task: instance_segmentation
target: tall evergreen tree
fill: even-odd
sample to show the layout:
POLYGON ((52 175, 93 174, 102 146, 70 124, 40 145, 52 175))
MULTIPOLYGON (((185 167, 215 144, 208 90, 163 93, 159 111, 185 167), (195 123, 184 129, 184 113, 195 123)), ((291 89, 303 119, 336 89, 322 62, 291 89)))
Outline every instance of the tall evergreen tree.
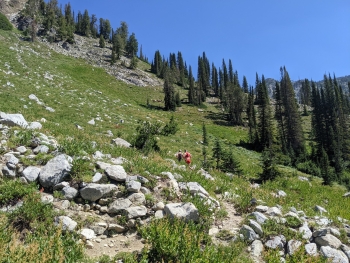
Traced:
POLYGON ((132 33, 129 37, 128 42, 127 40, 126 50, 127 54, 129 57, 133 57, 137 55, 138 49, 138 42, 136 38, 134 33, 132 33))
POLYGON ((280 90, 283 107, 283 117, 285 125, 285 135, 286 143, 287 147, 291 150, 298 156, 304 153, 305 150, 303 132, 301 122, 301 118, 298 111, 298 107, 293 86, 288 73, 285 67, 281 68, 281 73, 280 90))
POLYGON ((170 80, 170 76, 168 75, 168 71, 166 71, 164 77, 164 96, 165 110, 170 111, 174 111, 176 110, 175 91, 172 81, 170 80))
POLYGON ((120 35, 121 41, 122 39, 121 45, 122 43, 122 50, 126 50, 125 49, 127 42, 129 34, 128 27, 127 23, 123 21, 122 21, 119 28, 117 28, 116 33, 116 34, 120 35))
POLYGON ((221 164, 220 165, 222 158, 223 152, 220 142, 218 138, 216 138, 214 144, 212 151, 213 153, 213 159, 215 160, 216 164, 216 169, 219 169, 221 164))
POLYGON ((274 136, 274 132, 271 107, 264 75, 262 75, 261 82, 257 75, 257 83, 256 83, 258 111, 258 123, 259 149, 262 150, 269 149, 272 147, 274 136))
POLYGON ((257 124, 256 117, 256 113, 254 105, 254 96, 253 89, 251 86, 248 98, 247 113, 248 122, 249 130, 249 142, 255 147, 258 142, 257 124))
POLYGON ((242 88, 245 93, 249 93, 249 88, 247 80, 245 76, 243 76, 243 79, 242 88))
POLYGON ((188 96, 188 100, 190 104, 195 104, 195 94, 194 79, 192 73, 192 69, 190 65, 189 68, 189 87, 188 96))

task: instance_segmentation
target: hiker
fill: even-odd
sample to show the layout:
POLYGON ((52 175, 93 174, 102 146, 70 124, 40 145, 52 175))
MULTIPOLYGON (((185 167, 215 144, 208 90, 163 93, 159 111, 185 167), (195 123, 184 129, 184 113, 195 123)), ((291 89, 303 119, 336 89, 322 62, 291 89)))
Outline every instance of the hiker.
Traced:
POLYGON ((179 162, 181 162, 183 155, 180 149, 176 155, 175 155, 179 162))
POLYGON ((189 168, 192 169, 190 166, 191 162, 191 155, 186 149, 185 152, 183 156, 185 160, 185 161, 188 165, 189 168))

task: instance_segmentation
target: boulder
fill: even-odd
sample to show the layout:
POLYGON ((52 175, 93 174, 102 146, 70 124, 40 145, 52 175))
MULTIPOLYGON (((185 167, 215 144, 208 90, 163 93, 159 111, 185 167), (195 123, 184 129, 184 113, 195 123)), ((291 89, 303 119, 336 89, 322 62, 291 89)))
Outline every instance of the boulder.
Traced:
POLYGON ((299 228, 299 232, 302 234, 302 238, 308 240, 311 238, 313 233, 312 232, 308 226, 307 222, 306 224, 305 222, 304 225, 299 228))
POLYGON ((14 126, 19 126, 23 128, 26 128, 28 125, 27 121, 24 118, 22 114, 7 114, 3 112, 0 112, 0 123, 11 127, 14 126))
POLYGON ((263 231, 260 225, 260 224, 255 221, 251 219, 249 219, 249 226, 260 236, 264 235, 263 234, 263 231))
POLYGON ((274 249, 278 248, 279 250, 283 250, 286 243, 286 240, 284 236, 282 235, 278 236, 276 236, 269 239, 265 244, 265 246, 269 248, 274 249))
POLYGON ((254 217, 258 223, 262 224, 267 220, 269 219, 263 214, 259 212, 252 212, 250 215, 254 217))
POLYGON ((130 181, 126 183, 126 188, 128 192, 135 193, 139 192, 141 187, 141 183, 137 181, 130 181))
POLYGON ((334 236, 330 234, 325 234, 327 235, 317 237, 314 239, 315 243, 319 246, 328 246, 333 248, 338 249, 342 244, 340 240, 334 236))
POLYGON ((125 182, 126 178, 127 178, 127 174, 122 166, 118 165, 111 165, 106 168, 105 171, 108 177, 113 180, 120 182, 125 182))
POLYGON ((209 194, 199 183, 195 182, 189 182, 185 183, 179 183, 180 190, 184 192, 187 191, 189 191, 192 195, 195 194, 200 193, 208 197, 209 195, 209 194))
POLYGON ((258 238, 257 234, 255 232, 251 227, 247 225, 243 225, 240 230, 240 234, 242 234, 244 238, 244 240, 249 241, 247 242, 252 242, 258 238))
POLYGON ((122 147, 126 147, 128 148, 132 146, 130 143, 125 140, 121 138, 115 138, 117 139, 113 139, 112 142, 118 146, 122 147))
POLYGON ((251 255, 255 262, 263 262, 260 259, 264 250, 264 248, 263 243, 259 240, 254 240, 252 244, 251 245, 251 255))
POLYGON ((132 202, 128 199, 119 198, 110 204, 108 208, 108 213, 111 214, 115 214, 122 213, 124 210, 132 205, 132 202))
POLYGON ((42 124, 38 122, 30 122, 27 128, 28 129, 34 130, 38 129, 38 130, 42 128, 42 124))
POLYGON ((197 222, 199 219, 199 213, 197 208, 191 203, 172 203, 165 205, 164 210, 165 214, 171 218, 178 218, 182 219, 186 221, 193 221, 197 222))
POLYGON ((93 202, 103 197, 106 197, 111 195, 118 190, 118 186, 111 184, 100 184, 90 183, 85 187, 80 190, 80 194, 82 198, 88 201, 92 201, 93 202))
POLYGON ((147 208, 144 206, 132 206, 134 207, 129 207, 125 209, 124 213, 125 213, 128 219, 130 219, 142 217, 146 215, 147 213, 147 208))
POLYGON ((310 244, 306 244, 305 247, 306 254, 312 256, 317 256, 318 254, 317 245, 314 243, 308 243, 310 244))
POLYGON ((72 166, 71 167, 72 158, 66 155, 62 154, 55 157, 49 161, 48 162, 42 169, 39 175, 39 181, 42 186, 46 188, 47 187, 51 187, 63 181, 70 171, 72 166))
POLYGON ((28 166, 23 170, 22 174, 28 182, 35 182, 37 180, 41 170, 41 168, 33 166, 28 166))
POLYGON ((69 217, 67 216, 57 216, 59 217, 55 217, 55 226, 62 225, 62 230, 72 231, 76 228, 77 224, 77 222, 76 222, 69 217))
POLYGON ((345 254, 341 251, 336 249, 329 246, 322 246, 320 249, 320 254, 331 261, 328 262, 339 263, 349 263, 349 260, 345 254))
POLYGON ((134 205, 141 205, 145 203, 146 199, 145 200, 145 195, 142 193, 134 193, 130 195, 126 198, 129 199, 133 204, 134 205))
POLYGON ((78 194, 78 190, 72 187, 68 186, 65 187, 61 190, 63 191, 61 191, 65 199, 69 200, 73 200, 78 194))
POLYGON ((287 244, 287 251, 289 255, 292 255, 299 249, 302 244, 302 242, 298 240, 292 240, 294 239, 290 240, 289 240, 287 244))

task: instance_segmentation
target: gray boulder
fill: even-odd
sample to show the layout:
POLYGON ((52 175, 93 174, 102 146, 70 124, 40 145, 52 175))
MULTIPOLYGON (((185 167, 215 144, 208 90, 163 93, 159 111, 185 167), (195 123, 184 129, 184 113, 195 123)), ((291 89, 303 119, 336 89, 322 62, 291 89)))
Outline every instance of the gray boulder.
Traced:
POLYGON ((106 168, 105 171, 109 178, 119 182, 125 182, 126 178, 127 178, 127 174, 122 166, 118 165, 111 165, 106 168))
POLYGON ((33 151, 34 154, 43 153, 48 153, 49 149, 49 147, 45 145, 40 145, 36 147, 33 151))
POLYGON ((198 210, 193 203, 170 203, 165 206, 164 209, 165 214, 171 218, 178 218, 182 219, 186 221, 193 221, 197 222, 199 219, 199 214, 198 210))
POLYGON ((44 187, 51 187, 63 181, 65 177, 69 174, 70 171, 72 166, 71 163, 72 159, 69 156, 62 154, 55 157, 48 162, 42 169, 39 175, 39 180, 40 184, 44 187))
POLYGON ((306 224, 305 222, 304 225, 299 228, 299 232, 302 234, 302 238, 306 240, 309 240, 312 236, 313 233, 312 232, 308 226, 307 222, 306 224))
POLYGON ((27 128, 28 129, 34 130, 36 129, 40 129, 42 128, 42 124, 38 122, 30 122, 27 128))
POLYGON ((103 197, 106 197, 111 195, 118 190, 118 186, 111 184, 100 184, 90 183, 85 187, 80 190, 80 194, 82 198, 88 201, 92 201, 93 202, 103 197))
POLYGON ((134 205, 140 205, 144 204, 146 199, 145 200, 145 195, 142 193, 134 193, 127 197, 127 199, 129 199, 133 204, 134 205))
POLYGON ((37 180, 41 170, 41 168, 33 166, 28 166, 23 170, 22 174, 28 182, 35 182, 37 180))
POLYGON ((261 224, 262 224, 267 220, 269 219, 263 214, 259 212, 254 212, 250 214, 251 216, 255 217, 256 221, 261 224))
POLYGON ((287 244, 287 251, 289 255, 292 255, 299 249, 302 244, 302 242, 298 240, 292 240, 294 239, 290 240, 289 240, 287 244))
POLYGON ((239 233, 243 235, 244 239, 245 240, 249 242, 251 242, 257 239, 258 237, 254 230, 249 226, 247 225, 243 225, 241 228, 239 233))
POLYGON ((260 225, 260 224, 253 220, 249 219, 249 226, 260 236, 264 235, 263 234, 263 231, 260 225))
POLYGON ((318 254, 317 245, 314 243, 308 243, 310 244, 306 244, 305 247, 306 254, 312 256, 317 256, 318 254))
POLYGON ((132 202, 128 199, 119 198, 110 204, 108 208, 108 213, 111 214, 116 214, 121 213, 126 209, 132 205, 132 202))
POLYGON ((125 213, 128 219, 130 219, 142 217, 146 215, 147 213, 147 208, 144 206, 132 206, 134 207, 129 207, 125 209, 124 213, 125 213))
POLYGON ((331 261, 328 262, 337 263, 349 263, 349 260, 343 252, 339 250, 333 248, 329 246, 322 246, 320 249, 320 254, 331 261))
POLYGON ((126 183, 126 188, 128 192, 135 193, 139 192, 139 191, 141 187, 141 183, 137 181, 130 181, 126 183))
POLYGON ((265 245, 265 246, 269 248, 274 249, 278 248, 279 250, 283 250, 286 243, 286 240, 284 236, 282 235, 278 236, 273 237, 266 242, 265 245))
POLYGON ((334 236, 330 234, 325 234, 327 235, 317 237, 314 239, 315 243, 319 246, 328 246, 333 248, 338 249, 342 244, 340 240, 334 236))
POLYGON ((122 147, 126 147, 128 148, 132 146, 130 143, 125 140, 121 138, 115 138, 117 139, 113 139, 112 142, 116 144, 118 146, 122 147))
POLYGON ((63 191, 61 191, 65 199, 69 200, 73 200, 78 194, 78 190, 72 187, 68 186, 65 187, 61 190, 63 191))
POLYGON ((264 250, 264 248, 263 243, 259 240, 254 240, 252 244, 251 245, 251 255, 254 261, 257 262, 262 262, 261 260, 262 254, 264 250))
POLYGON ((16 176, 16 171, 8 168, 7 166, 3 166, 1 171, 4 177, 5 176, 11 178, 15 178, 16 176))
POLYGON ((199 183, 195 182, 191 182, 185 183, 182 182, 178 184, 180 189, 182 192, 189 191, 192 195, 195 194, 199 193, 204 195, 208 197, 209 195, 209 194, 199 183))
POLYGON ((76 228, 77 224, 77 222, 76 222, 69 217, 67 216, 57 216, 59 217, 55 217, 55 226, 62 225, 62 230, 72 231, 76 228))
POLYGON ((0 112, 0 123, 11 127, 15 126, 19 126, 23 128, 26 128, 28 125, 27 121, 24 118, 22 114, 7 114, 3 112, 0 112))

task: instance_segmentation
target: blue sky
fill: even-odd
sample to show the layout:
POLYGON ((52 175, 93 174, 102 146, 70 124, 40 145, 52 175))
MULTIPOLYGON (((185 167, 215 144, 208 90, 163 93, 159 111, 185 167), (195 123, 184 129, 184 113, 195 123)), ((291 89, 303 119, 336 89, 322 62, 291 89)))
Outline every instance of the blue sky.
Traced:
POLYGON ((155 51, 159 50, 163 56, 168 57, 170 52, 174 53, 181 52, 185 61, 196 73, 198 56, 204 51, 210 63, 214 63, 217 68, 221 67, 224 58, 227 66, 230 58, 234 69, 238 71, 240 82, 245 74, 250 85, 254 85, 256 71, 260 76, 264 74, 265 78, 280 78, 279 66, 286 66, 292 80, 305 79, 322 80, 324 73, 339 76, 350 75, 350 0, 222 0, 218 1, 210 0, 179 0, 175 1, 163 0, 58 0, 62 6, 69 2, 76 14, 80 11, 88 10, 90 15, 95 13, 98 18, 109 19, 113 28, 119 27, 121 21, 125 21, 128 25, 130 34, 134 32, 144 54, 152 61, 155 51))

